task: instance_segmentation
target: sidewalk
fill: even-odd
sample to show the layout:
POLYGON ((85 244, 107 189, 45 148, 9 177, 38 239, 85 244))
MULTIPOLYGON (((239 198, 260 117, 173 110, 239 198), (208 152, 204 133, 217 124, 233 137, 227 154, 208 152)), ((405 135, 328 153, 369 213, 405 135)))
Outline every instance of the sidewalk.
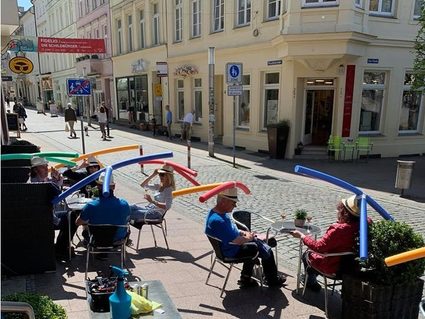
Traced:
MULTIPOLYGON (((134 250, 128 249, 127 266, 133 275, 128 279, 161 280, 183 318, 324 318, 324 299, 323 290, 319 293, 307 292, 304 298, 295 293, 297 242, 287 237, 279 241, 279 270, 288 275, 287 286, 280 290, 271 290, 267 288, 240 290, 237 285, 239 270, 233 269, 223 298, 219 298, 220 288, 224 281, 225 269, 218 264, 210 279, 210 285, 205 285, 209 267, 211 247, 203 232, 203 222, 205 213, 214 203, 200 204, 196 195, 176 198, 173 208, 167 215, 169 251, 165 247, 161 233, 156 231, 159 247, 154 247, 150 228, 144 228, 141 237, 141 251, 137 254, 134 250)), ((300 164, 323 171, 349 181, 381 199, 397 218, 410 222, 424 234, 423 215, 425 211, 425 196, 423 188, 425 184, 425 157, 417 157, 411 189, 405 192, 413 198, 400 198, 394 187, 396 159, 371 159, 367 162, 350 163, 307 161, 299 162, 283 160, 272 160, 260 154, 244 151, 237 151, 237 170, 227 163, 232 161, 232 150, 226 147, 215 145, 216 159, 207 157, 206 143, 192 143, 192 167, 199 172, 198 179, 202 184, 214 181, 240 180, 247 184, 253 192, 252 197, 244 196, 238 209, 259 209, 273 219, 284 206, 289 212, 296 207, 312 207, 323 230, 335 218, 333 213, 319 218, 321 214, 332 209, 337 200, 346 194, 326 183, 299 176, 293 173, 294 164, 300 164), (280 191, 275 194, 269 191, 277 187, 280 191)), ((18 290, 35 291, 46 294, 65 307, 70 319, 83 319, 89 317, 83 281, 85 268, 85 249, 79 246, 76 250, 77 256, 69 263, 58 263, 56 273, 13 277, 2 281, 2 295, 18 290)), ((145 154, 167 150, 174 151, 173 161, 185 165, 187 157, 185 145, 160 137, 152 137, 151 132, 143 132, 121 127, 114 127, 112 133, 112 141, 101 143, 99 131, 90 130, 86 145, 89 151, 121 145, 143 144, 145 154)), ((29 110, 28 131, 21 138, 42 146, 42 151, 69 150, 81 152, 81 140, 68 140, 63 129, 63 118, 49 118, 29 110)), ((137 186, 141 178, 140 168, 133 166, 116 173, 117 195, 125 198, 132 203, 140 200, 140 192, 137 186)), ((338 292, 330 296, 329 311, 332 318, 340 318, 340 300, 338 292)), ((119 264, 117 258, 110 262, 93 261, 89 276, 94 278, 94 269, 101 269, 110 264, 119 264)), ((106 164, 128 157, 129 153, 119 153, 101 158, 106 164)), ((132 229, 132 242, 137 243, 137 231, 132 229)), ((178 189, 190 186, 178 179, 178 189)), ((268 225, 256 224, 262 231, 268 225)), ((152 170, 152 165, 145 170, 152 170)))

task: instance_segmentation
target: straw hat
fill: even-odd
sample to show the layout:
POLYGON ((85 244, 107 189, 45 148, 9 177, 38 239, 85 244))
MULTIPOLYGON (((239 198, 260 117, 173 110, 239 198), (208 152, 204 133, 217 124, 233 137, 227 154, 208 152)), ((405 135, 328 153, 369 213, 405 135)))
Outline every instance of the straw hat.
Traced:
POLYGON ((38 156, 34 156, 31 160, 31 167, 35 167, 39 166, 48 165, 49 162, 44 158, 38 156))
POLYGON ((168 165, 163 165, 159 170, 158 168, 158 173, 174 174, 173 173, 174 170, 172 166, 168 165))
POLYGON ((235 202, 238 202, 237 192, 237 188, 233 188, 235 187, 227 189, 226 189, 219 193, 218 195, 222 197, 226 198, 235 202))
POLYGON ((353 215, 358 217, 360 213, 360 209, 359 211, 357 196, 355 195, 353 195, 346 199, 341 199, 342 203, 347 210, 353 215))
MULTIPOLYGON (((99 177, 99 178, 96 182, 99 184, 103 185, 104 183, 105 178, 106 174, 105 172, 102 172, 99 177)), ((115 185, 113 176, 111 173, 109 185, 111 186, 115 185)))
POLYGON ((98 162, 95 157, 89 157, 88 160, 88 167, 93 166, 97 166, 101 167, 100 166, 98 162))

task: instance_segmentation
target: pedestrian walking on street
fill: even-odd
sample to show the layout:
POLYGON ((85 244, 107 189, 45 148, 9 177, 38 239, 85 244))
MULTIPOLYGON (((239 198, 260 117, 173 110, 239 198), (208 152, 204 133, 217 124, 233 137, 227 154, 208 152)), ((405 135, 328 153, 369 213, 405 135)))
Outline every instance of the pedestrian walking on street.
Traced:
POLYGON ((192 126, 194 118, 195 110, 192 109, 191 112, 186 113, 186 114, 183 119, 181 141, 188 140, 188 141, 191 140, 192 126))
POLYGON ((25 123, 25 120, 27 117, 26 111, 24 107, 21 102, 18 102, 17 107, 18 120, 21 132, 22 131, 26 131, 27 129, 27 127, 25 123))
POLYGON ((106 134, 107 138, 111 138, 110 133, 110 128, 109 124, 112 117, 112 109, 109 104, 107 104, 103 101, 102 100, 101 104, 104 108, 105 106, 107 119, 106 126, 106 134))
POLYGON ((166 118, 167 130, 168 136, 171 141, 172 138, 171 128, 172 122, 172 111, 171 113, 169 105, 168 105, 165 106, 166 112, 166 118))
POLYGON ((10 107, 10 97, 8 94, 5 99, 7 106, 8 107, 10 107))
POLYGON ((44 107, 44 103, 41 97, 38 97, 36 102, 37 114, 41 113, 45 115, 46 115, 45 112, 44 107))
POLYGON ((70 134, 70 138, 78 138, 74 129, 74 125, 77 120, 76 114, 74 109, 72 108, 72 104, 70 103, 68 103, 65 112, 65 121, 67 126, 68 126, 70 134))
POLYGON ((97 112, 96 113, 98 120, 98 121, 102 135, 102 137, 101 137, 103 141, 106 141, 106 133, 107 115, 107 109, 101 104, 99 107, 97 112))

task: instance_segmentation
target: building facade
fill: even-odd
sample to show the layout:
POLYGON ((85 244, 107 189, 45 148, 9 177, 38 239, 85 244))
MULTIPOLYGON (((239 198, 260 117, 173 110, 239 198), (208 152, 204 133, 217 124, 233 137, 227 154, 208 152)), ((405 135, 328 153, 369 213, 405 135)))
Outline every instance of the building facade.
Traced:
POLYGON ((179 131, 179 122, 187 111, 195 110, 194 135, 204 141, 208 140, 209 101, 208 78, 208 47, 215 47, 215 137, 221 137, 225 145, 233 145, 233 97, 227 95, 226 63, 239 62, 243 64, 243 95, 236 99, 236 145, 253 151, 268 150, 266 125, 286 119, 290 121, 290 134, 286 155, 291 159, 297 144, 325 146, 330 134, 351 138, 368 135, 373 143, 372 154, 382 157, 425 153, 424 109, 421 95, 410 91, 412 76, 414 42, 418 29, 417 18, 420 13, 421 0, 355 0, 349 1, 333 0, 273 0, 257 1, 241 0, 227 1, 221 0, 127 1, 111 0, 111 20, 115 85, 118 119, 131 122, 153 117, 163 121, 165 104, 169 104, 174 116, 174 131, 179 131), (157 62, 167 62, 168 78, 158 78, 157 72, 157 62))

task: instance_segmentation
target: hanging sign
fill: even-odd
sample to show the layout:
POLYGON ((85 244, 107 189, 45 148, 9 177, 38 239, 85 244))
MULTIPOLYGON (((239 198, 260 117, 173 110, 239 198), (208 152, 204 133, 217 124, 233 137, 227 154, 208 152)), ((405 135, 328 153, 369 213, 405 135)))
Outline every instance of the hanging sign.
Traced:
POLYGON ((62 53, 105 53, 105 39, 90 39, 68 38, 60 38, 38 37, 38 52, 43 53, 43 52, 62 53))
POLYGON ((33 63, 28 58, 21 56, 17 57, 13 57, 9 62, 9 67, 11 71, 17 74, 30 74, 33 70, 33 63))

